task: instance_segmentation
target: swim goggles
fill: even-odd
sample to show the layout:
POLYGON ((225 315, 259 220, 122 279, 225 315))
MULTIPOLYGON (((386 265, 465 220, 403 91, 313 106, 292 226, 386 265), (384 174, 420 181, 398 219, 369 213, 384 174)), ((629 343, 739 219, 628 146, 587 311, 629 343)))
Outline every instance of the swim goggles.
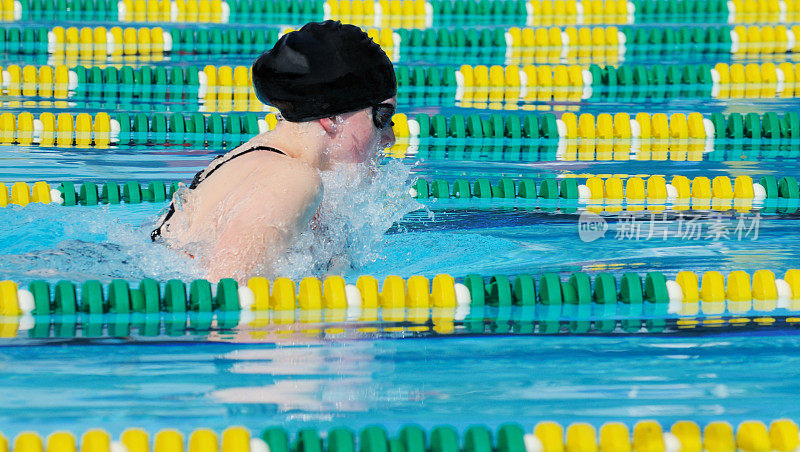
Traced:
POLYGON ((393 104, 387 103, 380 103, 372 107, 372 116, 373 122, 378 129, 381 130, 388 126, 392 126, 395 124, 391 120, 395 112, 396 108, 393 104))

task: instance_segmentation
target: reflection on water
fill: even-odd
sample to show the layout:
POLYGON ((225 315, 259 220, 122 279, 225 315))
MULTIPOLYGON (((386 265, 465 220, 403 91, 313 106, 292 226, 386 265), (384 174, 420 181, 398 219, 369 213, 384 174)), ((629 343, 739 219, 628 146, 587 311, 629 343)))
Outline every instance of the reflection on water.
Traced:
POLYGON ((795 399, 800 378, 800 336, 790 331, 762 330, 711 336, 589 337, 445 337, 393 340, 326 340, 295 336, 274 336, 258 344, 199 342, 73 342, 68 348, 45 343, 0 348, 0 420, 7 436, 32 427, 45 434, 59 428, 81 432, 90 426, 107 428, 113 435, 130 426, 140 426, 153 432, 169 426, 186 432, 202 426, 220 430, 235 423, 256 431, 273 424, 287 425, 291 430, 309 426, 324 429, 343 424, 356 429, 379 421, 393 431, 408 422, 422 423, 425 428, 448 423, 461 430, 476 422, 494 427, 506 421, 517 421, 529 429, 542 418, 564 422, 587 421, 597 425, 612 419, 631 424, 642 417, 653 418, 667 424, 679 419, 693 419, 701 424, 721 418, 735 423, 745 419, 769 420, 800 415, 795 399))
POLYGON ((223 404, 275 404, 279 411, 335 411, 362 412, 370 409, 365 402, 352 396, 370 382, 374 355, 359 349, 352 352, 342 348, 329 349, 319 347, 293 348, 247 349, 226 353, 224 359, 234 362, 229 369, 230 374, 264 375, 287 378, 266 386, 252 386, 228 388, 210 392, 209 397, 223 404))

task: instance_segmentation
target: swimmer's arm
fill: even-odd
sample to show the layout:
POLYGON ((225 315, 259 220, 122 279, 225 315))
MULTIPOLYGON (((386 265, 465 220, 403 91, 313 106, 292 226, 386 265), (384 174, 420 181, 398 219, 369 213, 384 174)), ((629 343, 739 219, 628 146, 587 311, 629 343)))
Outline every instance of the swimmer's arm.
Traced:
POLYGON ((247 229, 252 230, 252 235, 244 236, 237 233, 225 233, 212 251, 207 265, 208 269, 207 280, 216 281, 222 278, 234 277, 241 282, 249 276, 254 276, 257 267, 262 256, 276 255, 282 252, 285 240, 286 232, 274 226, 264 227, 257 230, 251 226, 242 225, 242 230, 247 229))
POLYGON ((318 207, 322 196, 322 184, 317 172, 304 164, 296 164, 291 170, 260 181, 252 185, 246 184, 256 195, 244 196, 245 200, 238 205, 211 252, 207 266, 210 280, 233 276, 235 271, 241 278, 252 275, 261 267, 269 267, 268 262, 285 251, 292 237, 310 222, 318 207))

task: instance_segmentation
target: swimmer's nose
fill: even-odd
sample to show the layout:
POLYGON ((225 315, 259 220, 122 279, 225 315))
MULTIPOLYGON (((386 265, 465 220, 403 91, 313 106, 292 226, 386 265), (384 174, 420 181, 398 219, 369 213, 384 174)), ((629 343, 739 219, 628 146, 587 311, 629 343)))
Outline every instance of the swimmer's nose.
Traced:
POLYGON ((388 148, 394 145, 396 140, 394 132, 392 127, 387 127, 382 131, 381 142, 381 148, 388 148))

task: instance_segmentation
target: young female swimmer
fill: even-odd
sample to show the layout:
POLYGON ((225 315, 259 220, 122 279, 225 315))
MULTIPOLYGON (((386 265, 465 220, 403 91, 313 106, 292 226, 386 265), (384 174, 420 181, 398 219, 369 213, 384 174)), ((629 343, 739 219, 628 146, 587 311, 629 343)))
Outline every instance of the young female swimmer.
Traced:
POLYGON ((214 281, 224 277, 247 278, 285 250, 293 236, 308 225, 318 208, 322 197, 322 185, 319 172, 375 160, 378 150, 392 145, 395 139, 391 120, 396 108, 396 80, 392 64, 381 48, 358 27, 331 20, 319 23, 310 23, 281 37, 272 49, 259 57, 252 66, 253 83, 259 100, 278 108, 282 116, 274 130, 260 135, 224 155, 214 159, 208 167, 197 174, 188 189, 179 191, 151 235, 153 241, 162 240, 170 246, 198 258, 207 271, 207 278, 214 281))

